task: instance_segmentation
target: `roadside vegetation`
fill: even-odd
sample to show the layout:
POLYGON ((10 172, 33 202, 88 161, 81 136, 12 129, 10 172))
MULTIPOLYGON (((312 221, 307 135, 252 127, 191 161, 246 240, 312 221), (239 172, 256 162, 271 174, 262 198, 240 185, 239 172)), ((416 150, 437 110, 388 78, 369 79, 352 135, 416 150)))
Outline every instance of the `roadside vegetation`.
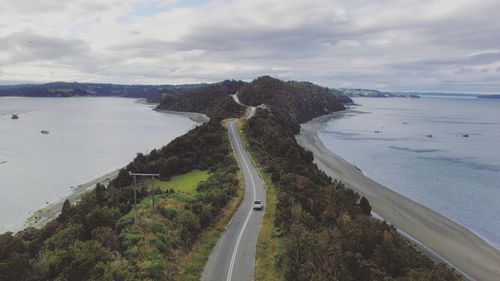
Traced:
POLYGON ((275 267, 277 255, 280 246, 279 242, 279 238, 276 232, 277 230, 274 225, 276 214, 276 205, 277 201, 276 192, 276 188, 272 182, 270 176, 266 173, 261 173, 266 186, 266 193, 265 212, 263 220, 260 228, 258 240, 256 248, 255 275, 255 280, 260 281, 265 281, 280 280, 279 273, 275 267))
POLYGON ((274 266, 283 280, 418 280, 460 280, 459 276, 444 265, 435 263, 429 258, 415 249, 405 240, 400 237, 392 226, 374 219, 370 215, 369 202, 339 182, 325 175, 313 162, 313 154, 298 145, 294 137, 299 131, 301 123, 327 111, 335 111, 344 107, 329 92, 309 83, 284 82, 268 77, 261 77, 240 90, 248 104, 266 104, 271 110, 258 109, 256 115, 247 122, 243 129, 248 140, 248 145, 256 154, 262 168, 270 176, 276 192, 276 206, 274 222, 275 233, 279 240, 274 266), (256 101, 250 100, 254 96, 261 97, 256 101))
POLYGON ((246 120, 240 120, 237 124, 237 128, 240 132, 243 143, 250 155, 252 163, 256 168, 264 182, 266 191, 266 200, 264 206, 265 213, 260 228, 256 247, 255 266, 255 281, 261 281, 282 280, 275 266, 276 258, 279 251, 279 238, 276 234, 276 229, 274 226, 276 211, 276 188, 273 183, 270 176, 260 165, 262 159, 257 159, 258 153, 250 149, 247 139, 243 131, 243 129, 246 123, 246 120))

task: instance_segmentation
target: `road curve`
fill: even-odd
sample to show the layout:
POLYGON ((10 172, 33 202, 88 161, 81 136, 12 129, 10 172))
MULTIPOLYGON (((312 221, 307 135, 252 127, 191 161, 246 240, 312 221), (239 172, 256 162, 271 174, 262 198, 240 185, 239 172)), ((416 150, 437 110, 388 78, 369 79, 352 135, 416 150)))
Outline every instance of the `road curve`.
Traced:
POLYGON ((254 280, 255 247, 257 242, 260 225, 265 211, 253 211, 252 206, 253 200, 265 200, 264 184, 252 162, 241 140, 241 137, 236 126, 236 120, 230 120, 227 125, 231 145, 243 175, 244 185, 244 197, 241 204, 225 230, 219 239, 204 269, 201 280, 206 281, 250 281, 254 280))

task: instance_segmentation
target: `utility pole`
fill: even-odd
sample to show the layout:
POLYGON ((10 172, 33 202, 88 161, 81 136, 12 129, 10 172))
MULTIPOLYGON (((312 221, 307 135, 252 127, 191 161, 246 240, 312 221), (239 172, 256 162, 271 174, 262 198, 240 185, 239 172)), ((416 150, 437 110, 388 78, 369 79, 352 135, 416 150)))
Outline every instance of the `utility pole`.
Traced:
MULTIPOLYGON (((133 186, 134 193, 134 224, 137 224, 137 197, 136 193, 137 189, 137 184, 136 177, 138 176, 147 177, 151 177, 152 183, 153 186, 154 179, 155 177, 159 178, 160 177, 159 173, 154 174, 148 173, 134 173, 130 171, 129 170, 129 175, 134 177, 134 188, 133 186)), ((152 206, 153 220, 154 218, 155 204, 154 193, 154 189, 152 189, 152 196, 153 194, 152 202, 152 206)))

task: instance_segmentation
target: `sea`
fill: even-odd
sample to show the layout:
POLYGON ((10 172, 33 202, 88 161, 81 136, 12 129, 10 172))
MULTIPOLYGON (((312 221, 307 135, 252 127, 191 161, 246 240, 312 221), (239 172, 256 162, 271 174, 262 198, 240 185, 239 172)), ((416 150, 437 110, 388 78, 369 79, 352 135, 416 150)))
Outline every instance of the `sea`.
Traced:
POLYGON ((135 157, 136 153, 147 153, 155 148, 159 148, 196 126, 196 123, 181 115, 154 111, 153 107, 135 99, 110 97, 38 98, 12 97, 0 97, 0 233, 20 230, 28 219, 35 211, 70 195, 73 187, 90 181, 125 166, 135 157), (18 115, 19 119, 15 120, 11 119, 12 114, 18 115), (46 130, 49 134, 42 134, 41 130, 46 130))
POLYGON ((319 137, 328 149, 361 169, 365 175, 399 193, 447 217, 472 231, 496 248, 500 250, 500 100, 479 99, 471 95, 438 95, 427 95, 422 98, 353 98, 357 106, 352 106, 337 117, 329 120, 323 129, 319 131, 319 137))

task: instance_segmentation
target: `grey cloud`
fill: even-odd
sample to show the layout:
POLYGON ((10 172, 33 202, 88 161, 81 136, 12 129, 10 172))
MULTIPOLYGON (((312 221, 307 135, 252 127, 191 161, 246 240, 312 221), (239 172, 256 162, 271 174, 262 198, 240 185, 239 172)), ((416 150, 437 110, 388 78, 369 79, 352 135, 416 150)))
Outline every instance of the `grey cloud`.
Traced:
POLYGON ((470 56, 467 60, 468 63, 473 64, 487 64, 491 63, 498 62, 500 61, 500 51, 496 51, 498 52, 489 52, 481 53, 470 56))
MULTIPOLYGON (((214 81, 230 78, 250 80, 264 73, 285 79, 310 80, 327 86, 338 87, 377 88, 383 90, 414 90, 475 91, 488 90, 500 83, 494 76, 492 65, 500 61, 500 21, 496 14, 500 7, 499 2, 482 0, 474 5, 441 0, 444 11, 432 11, 418 1, 409 1, 405 4, 391 1, 338 1, 334 3, 325 2, 316 6, 303 2, 302 6, 263 3, 259 6, 245 5, 233 11, 229 8, 247 2, 218 1, 199 7, 184 7, 194 13, 164 14, 147 17, 111 14, 114 21, 102 24, 91 23, 87 26, 76 26, 68 19, 68 30, 83 31, 74 37, 83 39, 58 38, 47 32, 22 32, 0 38, 0 57, 4 66, 34 61, 46 61, 79 71, 83 74, 118 82, 139 83, 155 79, 156 83, 164 81, 214 81), (176 25, 175 20, 163 21, 162 16, 181 20, 182 32, 177 36, 169 36, 176 25), (275 9, 270 13, 257 13, 264 7, 275 9), (109 40, 104 43, 102 33, 110 33, 109 40), (157 29, 162 24, 166 24, 164 29, 157 29), (337 8, 346 12, 334 12, 337 8), (245 15, 238 16, 244 9, 245 15)), ((115 8, 116 2, 93 1, 87 6, 78 1, 79 9, 102 11, 98 16, 106 22, 106 10, 115 8)), ((32 5, 52 7, 56 0, 42 0, 32 5)), ((27 5, 33 1, 18 0, 17 7, 27 5)))
POLYGON ((9 35, 0 39, 0 51, 7 59, 7 63, 17 63, 29 61, 48 60, 55 61, 70 58, 79 58, 85 56, 89 53, 89 48, 85 41, 73 39, 63 39, 55 37, 40 36, 31 32, 22 32, 9 35))
POLYGON ((27 0, 18 0, 14 1, 8 1, 5 6, 10 9, 14 11, 26 13, 26 12, 35 13, 41 13, 49 11, 54 11, 59 9, 65 5, 64 1, 50 0, 39 0, 35 1, 27 0))

